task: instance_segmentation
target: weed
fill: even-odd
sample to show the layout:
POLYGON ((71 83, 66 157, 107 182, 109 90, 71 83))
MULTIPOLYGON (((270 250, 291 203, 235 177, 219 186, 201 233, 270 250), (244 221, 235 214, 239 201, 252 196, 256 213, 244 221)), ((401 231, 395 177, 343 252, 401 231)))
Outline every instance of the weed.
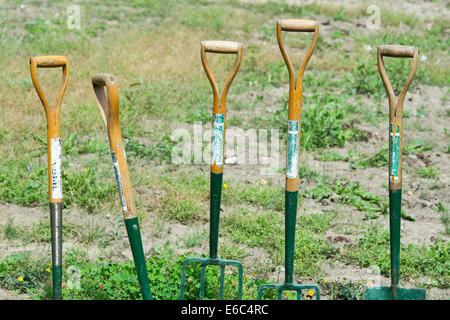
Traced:
POLYGON ((359 282, 350 281, 345 283, 337 282, 328 282, 327 285, 332 300, 362 300, 362 295, 363 285, 359 282))
POLYGON ((190 248, 201 245, 201 244, 204 240, 208 238, 208 234, 206 229, 202 229, 204 230, 197 231, 187 235, 183 240, 183 246, 186 248, 190 248))
POLYGON ((331 150, 333 151, 328 151, 320 155, 319 160, 322 161, 347 161, 348 159, 348 158, 337 151, 331 150))
POLYGON ((445 206, 441 203, 440 202, 435 210, 440 214, 441 220, 445 228, 445 232, 448 236, 450 233, 450 213, 448 207, 445 206))
POLYGON ((81 171, 71 169, 67 171, 62 171, 64 205, 69 206, 75 204, 79 205, 87 210, 88 213, 97 213, 108 202, 112 202, 116 193, 117 186, 112 182, 105 182, 102 177, 103 170, 98 170, 97 163, 93 162, 89 167, 81 171))
POLYGON ((49 279, 50 274, 46 269, 50 268, 41 258, 32 257, 29 251, 24 251, 10 255, 0 262, 0 286, 10 290, 16 290, 22 293, 32 292, 41 287, 43 283, 49 279))
POLYGON ((9 217, 7 223, 5 227, 4 225, 3 233, 6 239, 10 241, 13 240, 17 239, 22 233, 21 227, 14 225, 14 219, 11 217, 9 217))
POLYGON ((172 149, 176 146, 179 141, 174 141, 168 134, 162 137, 161 141, 153 145, 148 146, 142 143, 135 139, 126 139, 125 146, 129 159, 133 159, 134 157, 145 158, 148 160, 164 161, 169 162, 171 161, 172 153, 172 149))
POLYGON ((431 179, 435 179, 438 178, 439 172, 439 170, 431 166, 424 168, 420 168, 418 171, 419 176, 423 178, 431 179))

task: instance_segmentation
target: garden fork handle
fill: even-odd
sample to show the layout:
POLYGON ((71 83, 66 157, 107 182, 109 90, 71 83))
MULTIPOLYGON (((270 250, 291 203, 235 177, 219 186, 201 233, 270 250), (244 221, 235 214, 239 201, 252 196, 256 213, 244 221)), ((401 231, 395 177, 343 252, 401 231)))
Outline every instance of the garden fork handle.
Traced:
POLYGON ((416 71, 418 63, 418 55, 419 49, 415 47, 392 45, 390 46, 378 46, 377 51, 377 59, 379 72, 386 90, 389 102, 389 200, 390 240, 391 276, 391 285, 395 298, 397 294, 397 288, 399 284, 400 266, 401 207, 402 193, 402 121, 403 103, 408 89, 411 83, 416 71), (410 73, 405 85, 398 98, 395 104, 395 94, 387 74, 384 64, 383 56, 407 58, 412 58, 412 65, 410 73))
POLYGON ((60 153, 60 110, 63 97, 68 84, 69 72, 69 63, 67 58, 63 56, 39 56, 30 58, 30 72, 33 84, 45 110, 47 121, 48 162, 49 190, 49 194, 50 202, 62 202, 62 197, 60 175, 60 159, 55 159, 61 156, 60 153), (62 67, 62 79, 54 103, 50 105, 41 87, 37 78, 37 67, 47 68, 62 67), (56 152, 60 154, 53 154, 54 161, 52 161, 52 153, 56 152), (54 147, 52 150, 52 143, 54 147))
POLYGON ((279 47, 288 69, 290 84, 289 89, 288 132, 286 167, 285 208, 285 283, 293 284, 295 240, 295 233, 298 193, 298 166, 300 138, 302 95, 302 87, 303 75, 307 64, 314 50, 318 40, 319 26, 317 22, 313 20, 289 19, 277 20, 277 39, 279 47), (297 78, 295 78, 293 67, 282 41, 282 31, 301 32, 314 32, 312 43, 300 68, 297 78))
POLYGON ((403 105, 406 94, 414 77, 418 64, 418 57, 419 49, 416 47, 393 45, 388 46, 384 45, 377 47, 377 59, 379 72, 388 96, 389 106, 389 114, 390 134, 393 135, 395 142, 390 144, 390 156, 395 156, 395 158, 390 158, 390 168, 389 189, 394 190, 401 189, 402 185, 402 123, 403 105), (383 56, 412 58, 412 64, 409 76, 401 92, 398 97, 397 102, 395 102, 395 94, 392 86, 387 74, 384 63, 383 56), (394 151, 394 147, 397 151, 397 154, 392 154, 394 151))
POLYGON ((214 259, 217 257, 219 230, 220 209, 223 174, 223 165, 225 145, 225 127, 226 105, 226 99, 229 88, 237 73, 242 59, 242 46, 239 42, 221 41, 201 41, 201 61, 213 91, 213 105, 212 126, 211 149, 211 161, 210 168, 211 172, 210 189, 210 257, 214 259), (219 102, 219 92, 217 83, 206 58, 206 52, 229 54, 238 54, 233 68, 224 85, 219 102))
POLYGON ((298 191, 298 169, 299 147, 301 120, 302 94, 302 90, 303 75, 307 64, 317 44, 319 32, 319 24, 313 20, 291 19, 285 19, 277 21, 277 39, 279 47, 288 69, 290 82, 289 93, 288 124, 288 146, 286 182, 286 191, 298 191), (283 44, 282 37, 282 31, 305 32, 314 32, 313 40, 309 49, 305 57, 298 73, 297 78, 295 78, 292 64, 283 44), (291 145, 293 150, 288 150, 291 145))
POLYGON ((51 233, 52 263, 53 297, 55 300, 61 299, 62 283, 62 186, 61 167, 62 163, 61 154, 60 123, 60 110, 63 97, 68 84, 69 72, 69 63, 67 58, 63 56, 36 56, 29 59, 31 78, 36 91, 43 105, 45 111, 47 122, 47 145, 48 165, 49 199, 51 233), (42 68, 49 68, 62 67, 62 79, 54 103, 50 105, 41 87, 37 78, 37 67, 42 68))
POLYGON ((126 158, 125 148, 122 137, 119 118, 119 100, 117 83, 115 77, 112 75, 102 73, 92 76, 92 82, 98 105, 108 132, 110 147, 114 169, 122 206, 122 211, 137 272, 142 296, 144 300, 151 300, 152 298, 147 271, 139 225, 129 171, 126 158))
POLYGON ((92 82, 98 105, 107 129, 113 162, 116 172, 116 176, 122 204, 122 211, 125 219, 133 218, 137 216, 133 192, 132 191, 131 182, 126 157, 125 149, 120 127, 119 114, 119 100, 117 83, 114 76, 103 73, 92 76, 92 82))

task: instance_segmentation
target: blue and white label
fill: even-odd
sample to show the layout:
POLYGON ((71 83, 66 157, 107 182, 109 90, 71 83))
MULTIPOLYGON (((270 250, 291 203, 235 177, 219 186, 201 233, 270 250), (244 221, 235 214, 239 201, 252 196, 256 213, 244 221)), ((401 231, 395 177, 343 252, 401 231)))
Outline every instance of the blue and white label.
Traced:
POLYGON ((394 124, 390 124, 390 176, 391 178, 394 182, 398 181, 399 166, 400 144, 400 139, 399 126, 397 123, 394 128, 394 124))
POLYGON ((211 163, 212 167, 216 162, 217 167, 222 167, 223 163, 223 147, 224 125, 224 114, 214 114, 213 128, 212 135, 212 143, 211 148, 212 156, 211 163))
POLYGON ((52 198, 56 200, 62 199, 62 189, 61 166, 61 160, 62 162, 61 153, 61 138, 51 138, 50 142, 51 146, 50 145, 51 151, 51 184, 52 198))
POLYGON ((287 158, 287 169, 286 174, 287 178, 296 178, 298 175, 298 164, 299 142, 299 121, 294 121, 288 120, 288 135, 287 158))
POLYGON ((111 152, 113 163, 116 179, 122 204, 122 209, 123 213, 126 213, 127 211, 127 207, 123 191, 123 186, 120 172, 120 168, 118 162, 117 157, 115 152, 111 152))

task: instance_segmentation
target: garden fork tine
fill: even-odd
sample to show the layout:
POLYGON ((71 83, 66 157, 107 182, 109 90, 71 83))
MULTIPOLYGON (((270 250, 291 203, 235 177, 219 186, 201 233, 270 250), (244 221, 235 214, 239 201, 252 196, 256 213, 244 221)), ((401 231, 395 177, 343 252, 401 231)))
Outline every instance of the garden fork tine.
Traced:
POLYGON ((227 41, 201 41, 201 58, 203 66, 211 85, 213 93, 212 142, 211 147, 212 151, 210 186, 210 253, 209 258, 186 258, 183 264, 180 297, 182 300, 184 296, 186 269, 187 263, 198 263, 202 266, 200 289, 200 299, 204 299, 205 281, 206 265, 215 265, 220 266, 220 299, 223 299, 225 267, 231 265, 238 267, 239 278, 238 289, 238 299, 242 299, 243 268, 241 263, 237 261, 221 259, 217 258, 221 196, 223 176, 223 162, 224 154, 226 98, 229 88, 238 71, 242 57, 242 46, 240 43, 227 41), (229 77, 226 81, 219 102, 219 93, 217 83, 213 75, 206 58, 206 52, 229 54, 237 54, 237 59, 229 77))
POLYGON ((298 169, 299 149, 302 97, 302 87, 303 75, 307 64, 314 50, 318 40, 319 26, 317 22, 312 20, 288 19, 284 19, 277 22, 277 38, 280 50, 282 54, 288 69, 290 82, 289 95, 288 124, 288 136, 286 170, 285 203, 285 279, 284 284, 269 284, 261 285, 258 291, 258 299, 262 299, 262 292, 266 289, 276 289, 278 292, 278 299, 282 299, 282 291, 297 291, 297 299, 301 299, 301 291, 307 289, 314 290, 316 299, 320 299, 319 288, 314 285, 294 284, 294 268, 295 234, 298 192, 298 169), (297 32, 314 32, 314 37, 310 48, 300 68, 297 78, 295 79, 293 67, 282 42, 282 31, 297 32))
POLYGON ((390 236, 391 272, 391 287, 381 286, 367 288, 364 293, 364 300, 425 300, 426 294, 426 290, 417 288, 408 289, 399 287, 400 249, 400 237, 402 182, 402 123, 403 105, 406 94, 415 74, 418 63, 418 54, 419 50, 417 47, 394 45, 380 45, 377 49, 377 53, 378 69, 388 96, 389 104, 389 178, 389 202, 390 236), (383 56, 406 58, 412 58, 412 65, 410 73, 405 85, 398 98, 397 103, 395 103, 395 94, 384 66, 383 56))
POLYGON ((49 201, 50 211, 51 233, 52 259, 52 279, 53 299, 57 300, 61 299, 62 283, 62 190, 61 167, 61 151, 60 122, 59 118, 61 105, 64 94, 67 87, 69 75, 69 63, 67 58, 63 56, 38 56, 30 58, 30 71, 33 84, 40 99, 44 107, 47 120, 48 174, 49 186, 49 201), (49 68, 62 67, 62 79, 54 104, 50 106, 37 78, 37 67, 42 68, 49 68))
POLYGON ((126 157, 124 145, 120 128, 119 115, 119 105, 118 90, 115 78, 111 75, 102 73, 92 76, 92 83, 96 96, 98 105, 107 129, 115 174, 121 200, 123 215, 136 269, 141 293, 144 300, 151 300, 152 298, 147 271, 145 259, 138 220, 126 157))

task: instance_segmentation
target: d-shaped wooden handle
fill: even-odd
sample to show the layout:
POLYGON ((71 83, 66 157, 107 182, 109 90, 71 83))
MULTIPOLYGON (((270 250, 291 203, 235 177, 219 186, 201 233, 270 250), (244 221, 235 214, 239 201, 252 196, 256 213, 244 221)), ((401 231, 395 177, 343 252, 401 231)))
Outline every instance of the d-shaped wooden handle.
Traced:
POLYGON ((107 129, 115 174, 121 200, 123 214, 125 219, 135 218, 137 216, 133 192, 126 157, 125 148, 120 128, 119 113, 119 99, 116 78, 112 75, 103 73, 92 76, 92 82, 98 105, 107 129))
POLYGON ((49 194, 50 202, 62 202, 61 159, 60 123, 59 117, 62 100, 68 83, 69 73, 69 63, 67 58, 63 56, 38 56, 30 58, 30 72, 33 84, 45 110, 47 121, 48 168, 49 190, 49 194), (62 79, 54 103, 50 105, 41 87, 37 78, 37 67, 42 68, 49 68, 62 67, 62 79))
POLYGON ((201 45, 204 49, 207 52, 218 53, 229 54, 238 53, 239 49, 243 47, 241 44, 237 42, 227 41, 203 41, 202 40, 201 45))
POLYGON ((288 124, 288 149, 286 163, 286 190, 290 192, 298 191, 298 163, 300 156, 300 143, 302 95, 303 87, 302 89, 303 76, 306 66, 312 56, 318 40, 319 30, 319 24, 315 21, 311 20, 291 19, 286 19, 277 21, 277 39, 279 47, 288 69, 290 82, 289 91, 288 124), (314 32, 314 36, 310 47, 301 65, 296 78, 295 77, 293 67, 282 41, 282 31, 301 32, 314 32))
POLYGON ((377 47, 377 59, 379 72, 388 96, 389 106, 389 125, 390 129, 389 136, 390 141, 389 148, 389 189, 394 191, 402 188, 402 164, 403 130, 402 123, 403 105, 405 97, 415 74, 418 64, 418 57, 419 49, 416 47, 396 45, 381 45, 377 47), (387 74, 384 63, 383 56, 406 58, 412 58, 412 64, 409 76, 398 98, 395 102, 395 93, 387 74))
POLYGON ((412 46, 394 45, 380 45, 377 47, 379 51, 381 56, 398 57, 409 58, 413 58, 417 48, 412 46))
POLYGON ((223 41, 201 41, 201 61, 211 85, 213 93, 213 118, 212 116, 213 136, 211 172, 218 173, 223 172, 223 162, 225 143, 225 125, 226 99, 228 90, 238 71, 242 58, 242 46, 239 42, 223 41), (214 76, 206 58, 206 52, 229 54, 237 54, 235 64, 229 76, 224 85, 219 102, 219 90, 214 76))
POLYGON ((315 31, 318 24, 317 22, 313 20, 293 19, 283 19, 278 22, 280 24, 281 28, 282 31, 301 32, 313 32, 315 31))

